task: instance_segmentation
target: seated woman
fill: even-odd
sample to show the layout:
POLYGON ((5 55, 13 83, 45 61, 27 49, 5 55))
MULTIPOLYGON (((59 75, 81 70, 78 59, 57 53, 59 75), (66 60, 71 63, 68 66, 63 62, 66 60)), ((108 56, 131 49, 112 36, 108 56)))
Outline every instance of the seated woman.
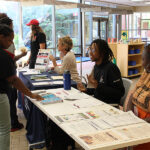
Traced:
POLYGON ((71 50, 73 46, 73 44, 72 39, 68 36, 64 36, 66 37, 59 38, 58 45, 58 50, 60 51, 60 55, 62 60, 62 63, 60 67, 57 65, 56 60, 53 56, 54 55, 50 55, 49 58, 52 62, 54 67, 54 71, 58 73, 59 74, 63 74, 65 70, 66 70, 70 71, 71 77, 71 79, 75 81, 76 82, 79 89, 82 88, 80 89, 84 88, 82 84, 81 79, 79 77, 77 70, 76 59, 74 54, 71 50))
POLYGON ((87 75, 88 83, 94 88, 89 88, 82 90, 88 94, 94 95, 94 97, 100 100, 110 104, 119 104, 120 102, 121 97, 123 96, 125 91, 122 80, 121 76, 120 71, 116 65, 112 63, 113 55, 113 54, 110 48, 109 47, 107 42, 101 39, 97 39, 92 42, 90 47, 89 48, 89 55, 91 59, 91 61, 95 62, 95 65, 90 75, 87 75))
MULTIPOLYGON (((134 107, 131 107, 136 115, 140 118, 148 121, 149 123, 150 119, 150 45, 149 45, 147 46, 146 46, 143 52, 142 57, 142 64, 144 68, 144 72, 142 74, 140 78, 136 84, 135 88, 129 93, 126 100, 125 99, 125 104, 128 102, 126 101, 130 102, 131 105, 129 105, 134 107), (134 106, 132 105, 133 103, 134 105, 134 106)), ((136 150, 146 150, 150 149, 150 143, 145 143, 147 144, 142 144, 137 146, 132 149, 136 150)), ((125 111, 129 111, 127 109, 127 107, 125 111)))

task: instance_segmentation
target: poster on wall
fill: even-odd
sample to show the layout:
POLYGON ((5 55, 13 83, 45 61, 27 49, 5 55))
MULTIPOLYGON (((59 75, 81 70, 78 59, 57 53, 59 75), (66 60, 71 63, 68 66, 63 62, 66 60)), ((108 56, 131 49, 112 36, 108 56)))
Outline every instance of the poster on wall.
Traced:
POLYGON ((36 69, 40 70, 45 71, 48 69, 49 61, 50 49, 40 49, 38 54, 37 57, 36 61, 35 68, 36 69))
POLYGON ((128 39, 128 31, 124 30, 122 30, 121 33, 121 38, 123 41, 127 41, 128 39))

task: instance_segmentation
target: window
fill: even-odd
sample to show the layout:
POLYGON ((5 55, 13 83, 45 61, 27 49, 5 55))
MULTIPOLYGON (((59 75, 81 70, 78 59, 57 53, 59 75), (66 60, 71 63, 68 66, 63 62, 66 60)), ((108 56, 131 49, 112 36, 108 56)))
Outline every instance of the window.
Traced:
MULTIPOLYGON (((81 53, 81 50, 80 45, 81 47, 80 41, 81 37, 80 39, 80 28, 79 13, 79 9, 56 9, 56 42, 58 42, 58 40, 61 36, 62 37, 69 35, 72 38, 74 47, 73 46, 73 51, 77 54, 81 53)), ((58 53, 57 54, 58 56, 58 53)))
POLYGON ((23 29, 23 38, 27 47, 30 47, 30 32, 31 34, 30 27, 25 25, 29 22, 29 21, 33 19, 37 19, 40 23, 41 28, 42 28, 46 35, 47 42, 47 46, 48 48, 52 47, 52 41, 53 43, 52 38, 52 6, 48 5, 44 5, 42 6, 37 6, 27 7, 23 7, 22 11, 23 29))
POLYGON ((89 46, 91 44, 92 40, 92 34, 91 36, 92 30, 92 13, 90 12, 86 12, 85 15, 85 40, 86 44, 85 42, 86 46, 89 46))
POLYGON ((126 21, 127 23, 127 19, 129 21, 128 24, 128 29, 126 24, 126 30, 128 33, 128 35, 130 39, 133 38, 133 39, 140 38, 143 40, 141 41, 148 42, 149 44, 150 40, 150 13, 133 13, 135 14, 127 15, 125 15, 129 17, 126 17, 126 20, 123 14, 122 16, 122 31, 123 31, 125 27, 124 22, 126 21))
POLYGON ((15 35, 14 39, 14 43, 17 50, 18 49, 20 44, 21 44, 21 40, 22 41, 20 37, 21 32, 20 27, 20 13, 17 12, 20 12, 20 4, 17 2, 7 2, 3 1, 1 2, 0 11, 2 13, 6 13, 13 21, 13 26, 15 35))

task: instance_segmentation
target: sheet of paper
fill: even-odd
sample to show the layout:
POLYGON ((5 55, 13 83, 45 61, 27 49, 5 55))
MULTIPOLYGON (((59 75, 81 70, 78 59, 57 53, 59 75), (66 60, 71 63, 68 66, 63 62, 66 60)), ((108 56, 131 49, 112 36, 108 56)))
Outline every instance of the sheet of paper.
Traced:
MULTIPOLYGON (((99 101, 95 101, 88 99, 85 101, 84 99, 82 100, 83 99, 76 101, 73 103, 73 106, 80 108, 89 108, 103 104, 99 101)), ((78 97, 79 97, 79 96, 78 95, 78 97)))
POLYGON ((22 68, 18 68, 16 69, 20 72, 23 72, 28 70, 30 70, 26 67, 22 68))
POLYGON ((142 119, 140 119, 137 117, 130 111, 131 112, 125 112, 121 114, 117 115, 109 116, 102 117, 104 118, 101 119, 110 125, 114 127, 116 127, 126 125, 139 123, 144 122, 142 119))
POLYGON ((56 119, 60 122, 68 122, 81 120, 88 119, 90 118, 85 114, 83 113, 78 113, 76 114, 68 114, 59 116, 55 116, 56 119))
POLYGON ((115 130, 120 134, 126 136, 126 137, 131 139, 135 139, 140 137, 140 138, 148 136, 150 137, 150 131, 149 133, 150 129, 150 125, 148 124, 138 124, 134 126, 126 126, 115 130))
POLYGON ((71 123, 73 122, 69 123, 66 123, 62 124, 63 128, 65 128, 68 132, 72 134, 76 134, 81 133, 81 134, 93 132, 100 131, 101 129, 96 127, 93 123, 92 121, 88 121, 82 120, 80 121, 75 122, 71 123))
POLYGON ((50 79, 48 78, 46 79, 36 79, 33 81, 47 81, 45 80, 50 81, 50 79))
POLYGON ((36 74, 40 74, 40 72, 41 71, 32 69, 31 70, 27 70, 27 72, 22 73, 25 75, 36 74))
POLYGON ((111 126, 110 126, 103 121, 102 120, 92 119, 93 120, 89 119, 91 120, 86 119, 88 120, 84 120, 73 122, 68 122, 70 123, 66 122, 61 125, 66 129, 66 130, 72 134, 76 134, 80 133, 84 134, 87 133, 100 131, 102 130, 111 128, 111 126))
POLYGON ((62 85, 63 83, 63 81, 52 81, 52 84, 56 85, 54 84, 58 84, 62 85))
POLYGON ((94 146, 104 144, 110 144, 116 141, 120 141, 124 139, 125 138, 113 131, 104 131, 106 132, 102 131, 104 132, 98 132, 91 134, 79 135, 79 138, 85 143, 89 146, 91 147, 94 146))
POLYGON ((35 83, 31 83, 35 86, 44 85, 51 85, 51 82, 37 82, 35 83))
POLYGON ((54 80, 63 80, 63 76, 52 76, 50 77, 54 80))
POLYGON ((99 118, 105 117, 111 115, 103 110, 98 110, 100 111, 87 111, 86 113, 94 119, 99 118))

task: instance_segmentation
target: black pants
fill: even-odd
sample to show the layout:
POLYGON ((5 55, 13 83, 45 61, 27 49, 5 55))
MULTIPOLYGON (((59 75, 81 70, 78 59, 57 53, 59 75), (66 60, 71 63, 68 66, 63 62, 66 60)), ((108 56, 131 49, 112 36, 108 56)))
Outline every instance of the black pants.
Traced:
POLYGON ((10 86, 7 93, 10 105, 10 109, 11 123, 11 128, 16 128, 16 127, 18 123, 17 108, 16 108, 17 94, 17 90, 15 88, 11 87, 10 86))
POLYGON ((52 138, 51 136, 52 140, 52 146, 51 150, 68 150, 68 146, 71 146, 73 150, 74 148, 75 150, 75 141, 60 128, 54 123, 52 123, 51 126, 51 132, 52 136, 51 134, 52 138))
POLYGON ((30 60, 29 65, 29 69, 34 69, 35 67, 36 60, 30 60))

